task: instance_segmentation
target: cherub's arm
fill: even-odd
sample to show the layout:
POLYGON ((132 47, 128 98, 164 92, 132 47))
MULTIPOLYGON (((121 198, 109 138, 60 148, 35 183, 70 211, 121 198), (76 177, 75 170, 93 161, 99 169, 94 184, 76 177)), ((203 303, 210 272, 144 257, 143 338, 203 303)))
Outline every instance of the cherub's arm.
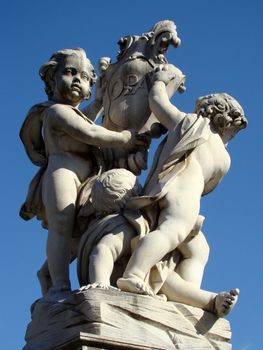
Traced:
POLYGON ((177 124, 185 117, 185 113, 182 112, 175 106, 170 102, 166 87, 166 86, 171 80, 175 78, 175 73, 168 71, 166 67, 158 67, 154 72, 152 76, 152 87, 149 93, 149 104, 152 111, 159 121, 163 125, 169 130, 171 130, 177 124))
POLYGON ((59 131, 62 131, 69 135, 74 139, 84 143, 100 147, 118 147, 133 148, 135 145, 144 144, 144 141, 140 139, 140 137, 133 134, 131 131, 127 130, 121 132, 117 132, 111 131, 101 126, 95 124, 91 124, 86 121, 80 116, 72 109, 64 105, 58 105, 58 104, 51 107, 47 115, 47 121, 52 128, 59 131))

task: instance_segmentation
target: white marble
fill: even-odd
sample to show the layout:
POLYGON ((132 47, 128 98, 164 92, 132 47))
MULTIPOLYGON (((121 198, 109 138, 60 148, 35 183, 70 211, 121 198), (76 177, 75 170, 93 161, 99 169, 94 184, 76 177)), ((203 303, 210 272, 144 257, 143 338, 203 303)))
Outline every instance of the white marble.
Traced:
POLYGON ((229 321, 216 318, 213 314, 182 304, 163 301, 144 296, 112 290, 94 289, 71 293, 71 297, 60 303, 51 304, 42 300, 36 303, 32 315, 32 320, 27 329, 25 350, 52 350, 83 349, 92 349, 92 345, 97 348, 124 349, 139 349, 150 350, 156 349, 169 350, 173 349, 188 350, 200 349, 205 350, 231 350, 231 344, 229 343, 231 336, 229 321))
POLYGON ((51 292, 70 291, 69 266, 72 254, 72 239, 74 228, 78 193, 81 186, 87 179, 98 172, 99 164, 94 163, 94 157, 99 157, 98 147, 121 147, 125 149, 131 149, 142 143, 133 132, 126 130, 118 132, 108 130, 101 126, 96 125, 78 109, 79 104, 90 97, 90 89, 95 80, 94 70, 84 51, 80 49, 67 49, 56 52, 52 55, 49 61, 40 68, 40 75, 45 84, 49 101, 44 103, 33 106, 25 120, 21 130, 20 135, 30 159, 35 164, 42 167, 31 183, 27 200, 21 210, 21 217, 28 219, 35 215, 42 220, 48 229, 47 250, 47 261, 39 272, 39 276, 43 292, 51 292), (50 274, 48 281, 41 277, 50 274))
MULTIPOLYGON (((170 100, 174 93, 184 91, 185 76, 181 70, 168 62, 165 55, 170 46, 179 47, 180 42, 174 22, 167 20, 156 23, 151 30, 139 35, 131 35, 121 38, 119 42, 120 51, 115 62, 106 56, 99 60, 99 79, 83 49, 65 49, 55 52, 40 69, 39 74, 45 85, 48 101, 34 105, 29 112, 22 126, 20 135, 29 159, 40 168, 29 186, 28 196, 19 213, 26 220, 36 217, 48 231, 47 248, 47 259, 37 273, 44 296, 36 306, 27 338, 28 343, 41 330, 53 333, 49 326, 51 309, 65 307, 72 296, 69 275, 69 263, 77 257, 78 276, 82 292, 73 295, 71 300, 90 294, 99 314, 105 312, 107 323, 114 315, 130 323, 129 332, 134 333, 143 321, 144 315, 148 319, 145 331, 156 336, 159 323, 160 333, 172 308, 176 305, 176 315, 185 309, 174 302, 186 304, 201 310, 192 313, 199 320, 209 311, 213 320, 227 315, 236 304, 240 292, 237 288, 221 292, 208 291, 200 288, 209 254, 209 247, 202 229, 204 218, 201 214, 200 201, 201 197, 214 190, 228 172, 230 165, 230 156, 227 150, 227 144, 247 123, 242 107, 233 97, 225 93, 212 94, 198 98, 193 114, 180 111, 170 100), (151 140, 164 135, 149 170, 147 159, 151 140), (80 110, 80 103, 89 98, 97 78, 95 100, 80 110), (147 181, 142 189, 136 176, 147 169, 147 181), (127 300, 136 310, 129 306, 124 312, 114 313, 119 308, 123 308, 123 300, 127 300), (162 304, 165 310, 151 314, 150 306, 155 309, 162 304), (38 322, 39 315, 44 315, 46 331, 38 322), (101 300, 96 300, 96 294, 107 299, 106 310, 101 300), (112 313, 109 297, 113 297, 116 304, 112 313), (102 126, 95 124, 97 117, 102 114, 102 126), (125 318, 128 312, 135 312, 135 317, 125 318), (142 306, 139 310, 134 306, 134 300, 142 306), (140 296, 125 292, 148 295, 140 296), (67 302, 59 303, 63 298, 67 302)), ((196 349, 199 341, 203 349, 229 349, 228 345, 220 340, 220 346, 212 344, 215 338, 195 333, 196 344, 190 340, 192 335, 174 343, 173 339, 181 339, 181 328, 178 334, 173 330, 172 337, 167 329, 160 337, 163 348, 169 348, 171 342, 179 349, 196 349)), ((74 320, 75 308, 61 323, 62 328, 74 320)), ((144 346, 152 346, 149 335, 144 346)), ((138 341, 142 347, 143 336, 138 334, 138 341)), ((126 334, 125 340, 128 344, 132 340, 126 334)), ((27 345, 27 350, 34 349, 35 345, 27 345)), ((180 318, 180 327, 186 322, 180 318)), ((111 319, 114 329, 116 320, 111 319)))
POLYGON ((178 249, 182 257, 180 262, 168 279, 162 290, 170 300, 181 301, 207 309, 214 299, 214 311, 221 316, 228 313, 236 302, 239 291, 235 289, 225 294, 222 298, 213 293, 202 291, 200 287, 208 254, 208 247, 202 232, 190 235, 199 218, 201 197, 214 189, 228 171, 230 164, 230 157, 226 149, 227 142, 242 129, 246 127, 247 123, 243 110, 234 98, 226 94, 215 94, 202 97, 198 99, 195 114, 186 114, 178 110, 170 101, 166 89, 166 85, 173 77, 166 66, 160 66, 154 72, 152 78, 154 82, 149 95, 150 106, 155 115, 168 130, 168 135, 157 151, 155 160, 149 175, 141 198, 134 199, 134 207, 143 207, 145 214, 153 217, 149 233, 139 240, 138 244, 129 261, 122 278, 118 280, 117 284, 122 290, 147 294, 151 294, 155 292, 150 290, 147 281, 147 273, 167 254, 178 249), (153 203, 160 209, 155 210, 153 203))

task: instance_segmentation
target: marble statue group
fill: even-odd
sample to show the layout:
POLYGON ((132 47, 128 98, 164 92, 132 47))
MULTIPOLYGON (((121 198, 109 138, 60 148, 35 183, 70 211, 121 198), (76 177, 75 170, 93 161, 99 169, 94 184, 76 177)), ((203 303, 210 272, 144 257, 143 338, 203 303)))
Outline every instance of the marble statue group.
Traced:
POLYGON ((225 93, 210 94, 198 98, 193 113, 181 112, 169 99, 177 92, 184 92, 185 75, 178 68, 167 62, 165 54, 170 46, 177 47, 181 44, 173 21, 165 20, 157 23, 148 33, 121 38, 119 42, 120 51, 114 64, 107 56, 99 60, 99 78, 82 48, 60 50, 54 53, 47 62, 40 67, 39 74, 45 85, 48 101, 32 106, 19 133, 29 159, 40 168, 29 185, 27 197, 20 211, 21 217, 26 220, 36 217, 48 231, 46 250, 47 259, 39 269, 38 276, 44 299, 57 301, 65 299, 71 292, 69 269, 70 262, 77 258, 77 270, 80 288, 118 289, 120 293, 125 292, 147 295, 152 298, 178 302, 201 308, 222 317, 229 313, 237 301, 239 290, 235 289, 218 293, 202 290, 201 284, 209 253, 209 247, 202 229, 204 218, 201 214, 200 205, 201 197, 214 190, 229 169, 231 160, 226 145, 247 123, 242 107, 233 97, 225 93), (161 138, 151 166, 146 162, 152 138, 161 138), (91 97, 91 87, 96 84, 96 89, 94 101, 80 110, 80 104, 91 97), (143 187, 139 184, 138 175, 147 170, 147 178, 143 187), (101 125, 95 124, 98 116, 103 116, 101 125))

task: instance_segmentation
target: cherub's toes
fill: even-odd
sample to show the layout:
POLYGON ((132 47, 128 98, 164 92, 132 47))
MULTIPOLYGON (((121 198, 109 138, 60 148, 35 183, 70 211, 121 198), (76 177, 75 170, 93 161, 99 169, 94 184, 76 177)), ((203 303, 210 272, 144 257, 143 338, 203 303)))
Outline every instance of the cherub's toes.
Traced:
POLYGON ((225 299, 225 303, 230 304, 228 305, 232 305, 235 299, 236 298, 232 298, 228 297, 225 299))
POLYGON ((231 306, 231 304, 227 301, 225 301, 222 305, 222 307, 226 308, 224 309, 229 309, 231 306))
POLYGON ((230 293, 231 295, 236 296, 240 294, 240 290, 237 288, 230 291, 230 293))
POLYGON ((237 296, 239 295, 239 290, 237 289, 233 289, 232 291, 219 293, 215 299, 215 311, 218 317, 223 317, 227 315, 232 309, 236 303, 238 298, 237 296))

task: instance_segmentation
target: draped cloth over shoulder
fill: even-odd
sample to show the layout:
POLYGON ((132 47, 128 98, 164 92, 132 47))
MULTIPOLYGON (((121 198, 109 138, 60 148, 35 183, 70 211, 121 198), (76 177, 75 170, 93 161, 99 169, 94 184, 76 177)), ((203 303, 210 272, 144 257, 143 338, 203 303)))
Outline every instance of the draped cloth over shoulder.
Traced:
POLYGON ((45 166, 47 162, 47 158, 45 148, 44 140, 42 134, 43 117, 42 115, 44 110, 55 104, 51 101, 46 102, 40 103, 33 106, 29 111, 24 121, 20 131, 20 137, 25 148, 27 155, 34 165, 40 166, 45 166))
MULTIPOLYGON (((46 102, 40 103, 33 106, 28 113, 20 130, 20 137, 25 148, 27 154, 32 163, 40 167, 40 168, 30 183, 26 200, 20 210, 20 216, 25 220, 29 220, 35 216, 43 222, 43 226, 46 227, 47 223, 45 217, 45 212, 42 200, 42 182, 48 161, 48 155, 46 151, 45 144, 42 133, 44 113, 42 113, 56 103, 52 101, 48 101, 46 102)), ((90 124, 95 124, 85 116, 81 111, 74 107, 69 105, 65 105, 72 110, 90 124)), ((98 164, 98 166, 101 160, 97 153, 95 156, 98 164)), ((98 150, 94 148, 94 154, 98 150)))
POLYGON ((34 165, 40 166, 40 168, 30 183, 26 200, 20 210, 20 216, 25 220, 29 220, 35 216, 40 220, 44 220, 45 215, 44 212, 44 207, 42 202, 41 189, 42 177, 45 171, 47 164, 47 158, 44 140, 42 135, 43 117, 43 112, 55 103, 51 101, 44 102, 34 105, 29 111, 24 121, 20 131, 20 137, 29 158, 34 165))
POLYGON ((128 206, 131 208, 142 208, 143 212, 148 219, 151 230, 155 229, 156 227, 158 216, 158 201, 166 195, 173 180, 187 166, 188 160, 192 150, 207 141, 211 132, 209 126, 210 120, 201 116, 197 116, 196 114, 187 114, 183 120, 171 130, 161 143, 156 151, 152 166, 148 176, 144 187, 142 196, 132 198, 128 206))

